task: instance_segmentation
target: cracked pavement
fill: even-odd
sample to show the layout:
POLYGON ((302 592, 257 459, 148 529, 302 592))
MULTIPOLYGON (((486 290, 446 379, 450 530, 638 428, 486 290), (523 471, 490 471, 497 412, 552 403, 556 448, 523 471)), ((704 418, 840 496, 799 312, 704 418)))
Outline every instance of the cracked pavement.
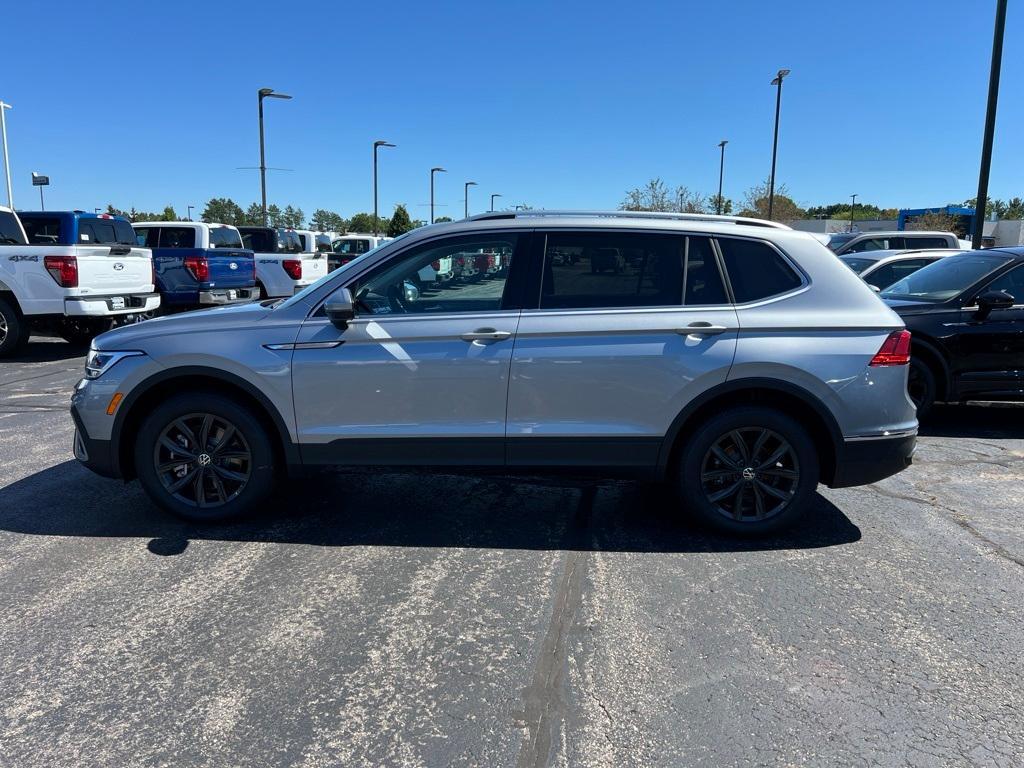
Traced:
POLYGON ((718 538, 676 520, 670 499, 655 487, 635 483, 343 471, 286 488, 269 514, 246 524, 197 529, 158 512, 136 486, 95 477, 72 460, 68 397, 82 367, 82 355, 61 342, 34 338, 26 357, 0 365, 0 764, 14 766, 381 766, 796 766, 1017 766, 1024 752, 1024 407, 942 407, 923 431, 913 468, 870 487, 820 492, 811 520, 787 536, 753 543, 718 538))

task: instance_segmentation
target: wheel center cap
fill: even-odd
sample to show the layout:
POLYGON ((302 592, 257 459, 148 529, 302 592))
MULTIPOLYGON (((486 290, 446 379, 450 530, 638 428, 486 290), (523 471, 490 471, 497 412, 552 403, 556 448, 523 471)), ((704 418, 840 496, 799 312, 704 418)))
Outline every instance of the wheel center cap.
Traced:
POLYGON ((745 481, 753 481, 755 478, 755 473, 754 469, 750 467, 747 467, 742 470, 742 476, 745 481))
POLYGON ((211 462, 211 458, 209 454, 205 453, 201 453, 198 457, 198 461, 199 465, 204 467, 209 466, 211 462))

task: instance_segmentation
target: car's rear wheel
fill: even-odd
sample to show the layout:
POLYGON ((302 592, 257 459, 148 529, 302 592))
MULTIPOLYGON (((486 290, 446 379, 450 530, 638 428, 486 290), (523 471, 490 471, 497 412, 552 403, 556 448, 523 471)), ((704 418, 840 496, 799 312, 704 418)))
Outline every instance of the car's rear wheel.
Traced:
POLYGON ((936 377, 929 365, 922 358, 912 356, 910 361, 907 387, 909 396, 916 407, 918 420, 923 418, 930 410, 934 404, 936 396, 936 377))
POLYGON ((793 524, 806 512, 818 483, 819 463, 815 446, 806 429, 786 414, 764 407, 744 406, 727 410, 704 423, 681 450, 678 477, 682 499, 690 512, 706 525, 726 533, 755 536, 776 532, 793 524))
POLYGON ((9 301, 0 297, 0 358, 15 354, 24 346, 29 336, 28 324, 9 301))
POLYGON ((264 426, 249 409, 220 395, 209 393, 194 393, 175 397, 158 406, 142 423, 135 446, 135 465, 139 479, 148 495, 160 506, 176 515, 195 521, 214 522, 237 518, 250 512, 272 492, 276 479, 273 446, 264 426))

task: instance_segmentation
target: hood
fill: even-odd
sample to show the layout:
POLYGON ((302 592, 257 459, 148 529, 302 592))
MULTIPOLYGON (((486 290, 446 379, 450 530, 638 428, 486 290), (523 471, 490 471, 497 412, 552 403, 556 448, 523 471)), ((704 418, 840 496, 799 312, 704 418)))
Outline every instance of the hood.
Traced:
POLYGON ((93 346, 98 349, 116 350, 139 348, 148 340, 169 335, 176 335, 214 330, 223 330, 232 326, 248 327, 266 317, 273 310, 258 303, 247 303, 236 305, 197 310, 156 318, 139 323, 120 327, 96 337, 93 342, 93 346))

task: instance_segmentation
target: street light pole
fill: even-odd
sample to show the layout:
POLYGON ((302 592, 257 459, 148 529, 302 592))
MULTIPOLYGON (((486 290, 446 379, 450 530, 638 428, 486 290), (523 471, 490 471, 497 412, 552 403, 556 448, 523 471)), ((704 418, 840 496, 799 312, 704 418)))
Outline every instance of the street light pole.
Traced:
POLYGON ((289 100, 292 96, 274 92, 273 88, 260 88, 258 92, 258 108, 259 130, 260 156, 261 206, 263 227, 267 226, 267 209, 265 151, 264 128, 263 100, 268 97, 289 100))
POLYGON ((724 149, 729 140, 722 140, 718 145, 721 151, 720 164, 720 171, 718 191, 718 195, 716 199, 716 213, 721 216, 722 212, 722 194, 723 186, 724 164, 724 149))
POLYGON ((494 201, 496 197, 501 197, 504 195, 500 194, 499 194, 495 193, 497 194, 492 194, 490 197, 490 211, 493 212, 494 210, 494 201))
POLYGON ((850 226, 850 231, 852 234, 854 227, 854 213, 856 197, 860 195, 856 193, 851 194, 851 203, 850 226))
POLYGON ((1003 42, 1007 4, 1006 0, 997 0, 997 4, 990 71, 988 98, 977 196, 972 241, 972 248, 976 250, 981 247, 982 241, 992 150, 999 85, 1003 42))
POLYGON ((477 182, 473 181, 465 182, 464 189, 464 218, 468 218, 468 191, 469 187, 477 185, 477 182))
POLYGON ((187 219, 188 221, 192 221, 192 216, 191 212, 195 206, 191 205, 187 205, 187 219))
POLYGON ((381 147, 395 147, 395 144, 382 140, 376 140, 373 144, 373 187, 374 209, 374 237, 378 235, 379 226, 378 207, 378 149, 381 147))
POLYGON ((3 155, 5 174, 7 193, 7 206, 13 210, 13 203, 11 177, 9 162, 5 115, 5 111, 13 107, 0 100, 0 132, 2 132, 3 148, 3 155))
POLYGON ((448 172, 442 167, 432 167, 430 173, 430 222, 432 225, 435 221, 435 208, 434 185, 434 175, 438 172, 448 172))
POLYGON ((771 170, 769 186, 768 219, 772 221, 773 211, 778 136, 781 101, 782 84, 784 77, 791 73, 789 69, 780 69, 777 73, 776 77, 771 81, 771 85, 777 85, 777 97, 775 115, 773 144, 771 170))

